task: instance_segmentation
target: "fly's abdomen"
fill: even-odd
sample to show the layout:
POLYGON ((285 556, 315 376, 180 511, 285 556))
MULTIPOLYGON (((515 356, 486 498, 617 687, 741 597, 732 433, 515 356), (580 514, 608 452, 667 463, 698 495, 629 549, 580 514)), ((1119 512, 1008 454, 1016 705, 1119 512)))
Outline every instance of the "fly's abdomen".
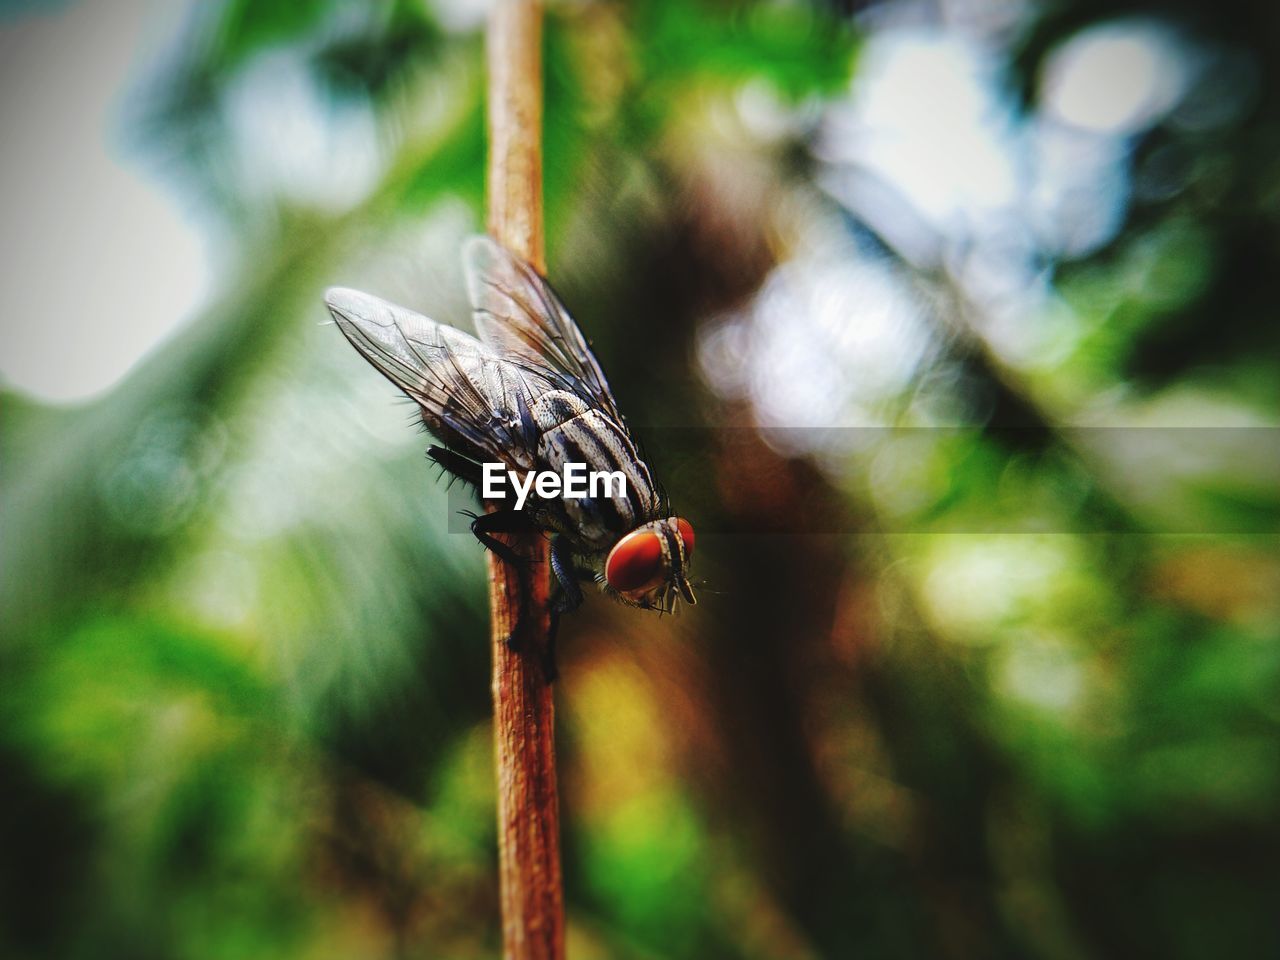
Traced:
POLYGON ((540 397, 530 411, 543 432, 538 447, 538 459, 549 469, 562 474, 565 464, 585 464, 588 487, 594 481, 597 495, 581 499, 564 497, 562 505, 572 528, 569 532, 587 545, 604 549, 630 530, 657 517, 659 500, 650 472, 624 430, 602 411, 587 406, 578 397, 557 391, 540 397))

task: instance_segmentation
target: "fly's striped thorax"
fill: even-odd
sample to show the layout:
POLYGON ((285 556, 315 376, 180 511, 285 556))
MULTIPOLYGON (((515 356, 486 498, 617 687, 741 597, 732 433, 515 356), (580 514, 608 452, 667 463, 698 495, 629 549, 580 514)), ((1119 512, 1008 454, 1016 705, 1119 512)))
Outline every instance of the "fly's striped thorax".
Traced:
POLYGON ((647 465, 641 460, 633 443, 621 426, 601 411, 590 407, 573 394, 557 391, 540 396, 530 411, 542 432, 538 447, 538 458, 548 468, 560 474, 565 463, 584 463, 589 473, 602 472, 622 475, 626 488, 620 491, 615 482, 609 495, 591 499, 565 499, 562 504, 574 529, 569 532, 589 546, 604 550, 620 536, 657 517, 659 497, 647 465))

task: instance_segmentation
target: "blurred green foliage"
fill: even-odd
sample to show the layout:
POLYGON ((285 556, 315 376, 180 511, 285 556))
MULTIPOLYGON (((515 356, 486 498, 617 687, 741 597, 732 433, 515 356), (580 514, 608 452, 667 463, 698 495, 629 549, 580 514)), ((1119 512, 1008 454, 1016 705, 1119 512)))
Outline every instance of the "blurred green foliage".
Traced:
MULTIPOLYGON (((698 526, 702 603, 673 623, 594 600, 566 628, 558 701, 571 957, 1259 957, 1280 954, 1280 817, 1280 559, 1273 457, 1278 374, 1271 284, 1280 236, 1275 14, 1185 3, 1125 5, 1179 27, 1223 63, 1246 63, 1256 83, 1232 122, 1207 130, 1161 118, 1122 144, 1133 182, 1112 238, 1079 257, 1039 250, 1035 281, 1051 293, 1026 311, 1037 349, 1013 348, 942 257, 916 261, 839 191, 822 121, 863 77, 862 50, 909 5, 643 1, 552 5, 546 39, 546 196, 552 275, 583 323, 674 499, 698 526), (717 377, 788 361, 788 351, 765 338, 767 291, 804 252, 859 248, 925 300, 922 359, 880 396, 866 437, 846 448, 761 430, 776 390, 717 386, 717 377), (1131 430, 1078 430, 1105 415, 1133 426, 1245 427, 1204 463, 1131 430), (1173 188, 1139 188, 1171 155, 1182 174, 1173 188)), ((483 42, 464 5, 226 2, 199 4, 128 102, 133 143, 229 251, 217 300, 103 398, 60 410, 7 394, 0 410, 2 544, 0 953, 17 957, 486 957, 499 955, 483 569, 477 545, 449 531, 449 500, 424 463, 411 416, 322 321, 321 289, 355 284, 451 320, 464 315, 456 243, 483 222, 483 42), (244 140, 244 105, 290 106, 263 63, 300 71, 324 106, 323 123, 363 117, 372 175, 330 170, 340 202, 272 169, 274 145, 244 140)), ((1118 14, 1111 4, 1073 2, 978 23, 1028 130, 1039 115, 1043 64, 1073 36, 1118 14)), ((812 330, 794 309, 784 329, 836 369, 830 392, 867 372, 841 368, 840 330, 812 330)), ((975 27, 938 15, 925 26, 946 38, 975 27)), ((961 235, 950 263, 977 245, 961 235)))

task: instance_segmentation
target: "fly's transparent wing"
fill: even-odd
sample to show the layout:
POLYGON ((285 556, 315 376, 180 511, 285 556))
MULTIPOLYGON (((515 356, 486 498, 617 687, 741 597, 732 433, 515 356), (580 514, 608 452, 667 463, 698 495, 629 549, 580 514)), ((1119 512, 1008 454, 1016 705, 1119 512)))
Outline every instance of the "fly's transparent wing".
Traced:
POLYGON ((547 281, 530 266, 485 235, 468 239, 463 254, 476 328, 481 340, 498 355, 517 357, 550 375, 560 389, 569 389, 591 405, 599 409, 625 429, 625 425, 605 377, 581 331, 547 281))
POLYGON ((365 359, 421 406, 424 423, 446 446, 479 461, 503 462, 524 470, 533 468, 539 433, 529 411, 532 399, 555 386, 538 370, 530 367, 517 357, 503 358, 472 336, 371 295, 344 288, 333 288, 326 292, 326 303, 340 330, 365 359))

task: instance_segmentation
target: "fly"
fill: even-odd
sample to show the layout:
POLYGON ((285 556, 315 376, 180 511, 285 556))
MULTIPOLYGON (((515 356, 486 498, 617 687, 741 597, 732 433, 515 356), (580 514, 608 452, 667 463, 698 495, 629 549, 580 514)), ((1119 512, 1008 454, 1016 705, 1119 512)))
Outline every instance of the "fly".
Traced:
POLYGON ((695 541, 691 524, 672 513, 621 414, 601 368, 577 325, 544 277, 490 238, 481 236, 466 242, 463 259, 477 337, 371 295, 340 287, 327 290, 325 303, 342 332, 367 361, 418 404, 423 422, 439 444, 428 447, 428 457, 449 473, 481 490, 484 463, 500 463, 515 475, 564 470, 567 463, 625 477, 620 491, 589 499, 530 496, 522 510, 502 509, 472 517, 471 531, 482 544, 509 563, 523 560, 493 535, 535 528, 551 535, 551 567, 560 588, 553 606, 553 618, 577 608, 584 600, 579 581, 591 578, 616 599, 643 608, 672 612, 679 600, 696 603, 687 573, 695 541))

